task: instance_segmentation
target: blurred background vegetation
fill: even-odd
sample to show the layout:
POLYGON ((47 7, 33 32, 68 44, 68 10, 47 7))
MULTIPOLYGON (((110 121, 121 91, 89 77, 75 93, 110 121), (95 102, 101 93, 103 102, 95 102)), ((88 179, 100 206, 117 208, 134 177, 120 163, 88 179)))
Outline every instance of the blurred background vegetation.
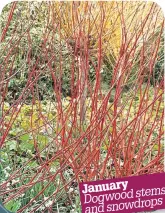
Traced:
MULTIPOLYGON (((50 74, 48 63, 49 55, 54 54, 56 58, 54 63, 53 60, 51 64, 52 69, 56 68, 56 72, 57 74, 60 66, 60 54, 62 52, 63 64, 63 72, 64 74, 61 80, 62 92, 63 97, 71 96, 71 65, 72 56, 67 46, 66 38, 64 38, 62 42, 59 34, 52 31, 52 37, 50 36, 47 40, 45 45, 43 38, 44 27, 49 13, 47 3, 43 2, 42 3, 32 2, 19 2, 14 12, 12 20, 10 23, 5 39, 1 43, 1 54, 0 63, 2 63, 7 54, 8 49, 4 50, 2 48, 17 42, 18 34, 22 34, 21 39, 18 46, 11 50, 14 58, 15 57, 13 69, 13 76, 8 85, 8 95, 4 98, 7 102, 11 103, 13 99, 17 99, 27 82, 28 78, 28 73, 32 66, 37 62, 36 70, 45 70, 40 76, 38 80, 39 99, 42 100, 53 98, 53 80, 50 74), (31 38, 30 45, 27 41, 27 35, 22 33, 28 30, 31 38), (47 53, 48 59, 45 58, 45 52, 42 52, 44 46, 47 53), (31 67, 29 67, 28 58, 31 60, 31 67), (29 25, 31 29, 27 29, 29 25), (58 51, 61 47, 62 51, 58 51)), ((109 89, 112 78, 114 66, 117 60, 121 39, 121 33, 117 25, 121 23, 113 12, 115 8, 112 1, 106 9, 109 13, 107 21, 112 12, 113 14, 111 19, 105 23, 104 28, 105 32, 110 23, 112 26, 107 34, 105 33, 103 44, 106 48, 101 70, 101 75, 102 89, 107 90, 109 89), (112 33, 109 37, 109 35, 112 30, 112 33), (113 25, 115 22, 115 29, 113 25)), ((162 34, 161 48, 160 48, 152 76, 151 80, 151 85, 155 86, 156 82, 161 80, 163 78, 164 56, 164 39, 162 34)), ((72 29, 72 20, 67 13, 69 14, 70 4, 63 4, 62 9, 66 11, 66 16, 61 17, 57 17, 57 24, 60 19, 64 19, 60 21, 64 23, 63 30, 64 28, 63 36, 66 36, 68 41, 73 42, 74 29, 72 29)), ((137 51, 135 55, 133 66, 129 80, 125 88, 125 91, 129 90, 132 86, 137 78, 138 71, 140 64, 138 55, 140 54, 137 47, 137 51)), ((150 55, 150 48, 161 28, 159 27, 154 35, 149 33, 149 39, 147 39, 145 54, 146 59, 146 72, 143 73, 147 82, 149 69, 147 62, 150 55)), ((0 17, 1 29, 3 29, 6 23, 11 8, 11 4, 8 4, 3 10, 0 17)), ((96 35, 95 37, 96 32, 92 29, 90 29, 91 38, 90 39, 90 49, 95 53, 97 48, 96 35)), ((95 70, 91 62, 90 64, 89 75, 89 82, 95 82, 95 70)), ((97 60, 96 53, 92 54, 92 60, 95 65, 97 65, 97 60)), ((83 16, 83 11, 84 4, 80 4, 79 9, 83 16)), ((10 70, 10 66, 13 58, 11 57, 8 66, 8 70, 10 70)), ((132 8, 129 6, 126 11, 129 17, 128 11, 132 8)), ((53 4, 56 9, 59 4, 53 4)), ((136 14, 137 20, 140 14, 136 14)), ((32 96, 28 96, 31 101, 32 96)), ((96 3, 96 11, 98 6, 96 3)), ((48 27, 51 28, 51 23, 48 27)))

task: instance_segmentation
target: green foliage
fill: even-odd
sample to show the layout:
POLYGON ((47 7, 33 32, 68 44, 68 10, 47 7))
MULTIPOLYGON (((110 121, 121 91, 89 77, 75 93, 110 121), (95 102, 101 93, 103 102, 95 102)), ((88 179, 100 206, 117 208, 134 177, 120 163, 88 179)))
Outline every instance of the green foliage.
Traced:
POLYGON ((21 201, 19 200, 11 200, 5 204, 5 208, 10 211, 14 213, 21 207, 21 201))

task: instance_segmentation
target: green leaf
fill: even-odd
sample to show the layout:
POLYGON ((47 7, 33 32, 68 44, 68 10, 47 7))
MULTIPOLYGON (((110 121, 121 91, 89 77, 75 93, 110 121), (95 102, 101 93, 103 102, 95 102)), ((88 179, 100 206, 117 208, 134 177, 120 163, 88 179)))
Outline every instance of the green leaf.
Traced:
POLYGON ((32 150, 34 147, 34 145, 30 143, 25 141, 26 142, 22 142, 19 147, 22 151, 32 150))
POLYGON ((35 161, 30 162, 28 163, 28 167, 32 168, 36 168, 38 165, 39 164, 35 161))
POLYGON ((10 152, 12 150, 17 150, 17 142, 14 140, 10 140, 12 141, 8 141, 6 144, 9 148, 10 152))
POLYGON ((158 151, 159 147, 156 143, 153 148, 154 151, 158 151))
POLYGON ((30 139, 30 135, 29 134, 25 134, 25 135, 20 136, 20 140, 24 142, 29 140, 30 139))
POLYGON ((8 210, 14 212, 15 212, 20 208, 21 204, 22 203, 18 200, 19 201, 11 200, 5 204, 4 207, 8 210))

